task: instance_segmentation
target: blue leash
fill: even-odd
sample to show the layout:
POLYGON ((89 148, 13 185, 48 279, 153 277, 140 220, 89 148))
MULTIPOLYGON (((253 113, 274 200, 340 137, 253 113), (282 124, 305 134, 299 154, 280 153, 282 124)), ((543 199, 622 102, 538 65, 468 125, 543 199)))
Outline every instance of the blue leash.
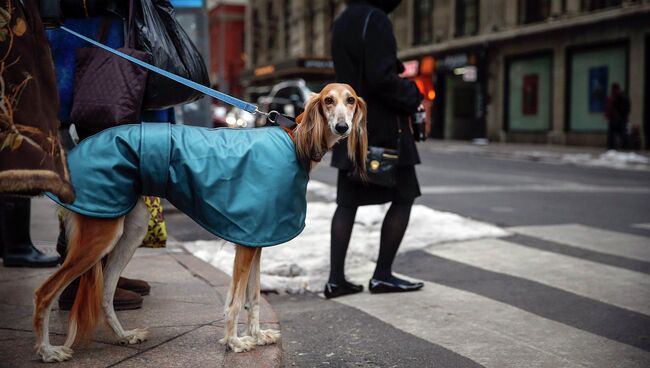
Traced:
POLYGON ((69 33, 105 50, 132 62, 142 67, 171 79, 186 86, 219 100, 241 109, 252 114, 258 113, 269 116, 269 114, 258 110, 257 106, 226 94, 207 87, 195 82, 164 70, 107 46, 67 28, 64 26, 59 27, 69 33))

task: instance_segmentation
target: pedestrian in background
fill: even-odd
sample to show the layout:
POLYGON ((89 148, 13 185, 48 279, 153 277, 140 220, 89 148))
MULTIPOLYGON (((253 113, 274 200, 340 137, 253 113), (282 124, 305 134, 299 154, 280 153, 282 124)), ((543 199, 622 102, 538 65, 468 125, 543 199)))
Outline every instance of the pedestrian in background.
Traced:
POLYGON ((618 83, 613 83, 611 87, 611 92, 608 98, 605 114, 608 124, 607 145, 608 149, 614 150, 619 149, 628 149, 628 134, 627 129, 630 106, 629 100, 623 93, 618 83))
POLYGON ((367 125, 369 145, 399 150, 399 157, 396 186, 390 188, 352 180, 347 176, 353 165, 347 156, 345 141, 334 147, 331 165, 339 169, 337 185, 337 208, 332 219, 331 236, 330 275, 324 291, 325 297, 330 298, 361 292, 363 287, 349 282, 345 279, 344 264, 358 206, 387 203, 391 203, 383 221, 380 238, 379 254, 374 274, 368 285, 371 293, 413 291, 422 288, 423 283, 414 283, 395 277, 392 273, 392 265, 408 224, 413 200, 421 194, 414 165, 421 163, 407 117, 417 111, 423 98, 414 82, 399 77, 403 67, 397 56, 396 42, 388 14, 399 5, 400 0, 350 0, 345 10, 335 21, 332 31, 332 52, 337 82, 350 84, 365 100, 368 108, 367 125))

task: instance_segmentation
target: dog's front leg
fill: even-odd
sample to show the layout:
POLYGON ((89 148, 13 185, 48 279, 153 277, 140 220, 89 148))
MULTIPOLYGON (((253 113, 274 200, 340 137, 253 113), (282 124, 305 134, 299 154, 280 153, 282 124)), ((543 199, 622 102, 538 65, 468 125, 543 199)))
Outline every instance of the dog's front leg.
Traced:
POLYGON ((260 280, 260 265, 262 248, 258 248, 255 254, 252 267, 249 278, 246 295, 246 302, 248 313, 247 334, 255 339, 257 345, 267 345, 275 343, 280 339, 280 331, 271 329, 263 330, 260 329, 260 320, 259 316, 260 312, 260 291, 261 287, 260 280))
POLYGON ((255 345, 254 339, 248 335, 241 338, 237 337, 237 326, 239 313, 243 305, 246 294, 246 288, 254 257, 256 253, 256 249, 237 245, 231 285, 228 299, 230 303, 226 305, 225 311, 226 319, 224 336, 219 342, 226 345, 230 349, 236 352, 242 352, 251 350, 255 345))

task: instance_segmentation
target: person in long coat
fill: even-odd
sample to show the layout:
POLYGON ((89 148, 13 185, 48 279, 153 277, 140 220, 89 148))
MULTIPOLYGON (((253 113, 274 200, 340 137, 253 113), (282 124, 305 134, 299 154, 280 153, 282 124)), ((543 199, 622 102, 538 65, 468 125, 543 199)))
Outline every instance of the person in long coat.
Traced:
POLYGON ((33 246, 30 236, 30 197, 47 191, 57 194, 65 202, 72 202, 75 197, 66 166, 65 154, 59 141, 58 96, 52 58, 37 5, 35 0, 0 0, 0 195, 0 252, 5 266, 49 267, 57 265, 58 257, 46 255, 33 246))
POLYGON ((413 200, 421 194, 414 166, 420 163, 409 121, 409 115, 415 113, 420 105, 423 97, 414 82, 400 78, 403 66, 397 57, 397 46, 388 14, 399 5, 400 0, 350 0, 347 7, 334 23, 332 31, 332 52, 337 82, 350 84, 365 100, 368 108, 367 125, 369 145, 395 149, 399 149, 399 155, 396 186, 391 188, 358 182, 350 179, 347 174, 352 168, 352 163, 347 156, 345 142, 335 145, 331 166, 339 169, 337 185, 337 208, 332 220, 331 237, 331 265, 329 279, 324 292, 326 297, 330 298, 362 291, 363 287, 346 281, 344 271, 345 258, 358 206, 387 203, 392 203, 383 220, 377 266, 368 287, 372 293, 410 291, 421 289, 422 285, 397 278, 392 275, 392 264, 408 224, 413 200))

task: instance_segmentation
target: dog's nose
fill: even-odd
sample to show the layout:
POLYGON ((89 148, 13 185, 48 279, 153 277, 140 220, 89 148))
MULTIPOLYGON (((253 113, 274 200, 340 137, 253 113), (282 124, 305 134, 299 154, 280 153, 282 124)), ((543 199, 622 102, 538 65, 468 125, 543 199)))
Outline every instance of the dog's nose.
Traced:
POLYGON ((345 123, 337 123, 335 127, 335 129, 338 133, 342 134, 348 131, 348 125, 345 123))

